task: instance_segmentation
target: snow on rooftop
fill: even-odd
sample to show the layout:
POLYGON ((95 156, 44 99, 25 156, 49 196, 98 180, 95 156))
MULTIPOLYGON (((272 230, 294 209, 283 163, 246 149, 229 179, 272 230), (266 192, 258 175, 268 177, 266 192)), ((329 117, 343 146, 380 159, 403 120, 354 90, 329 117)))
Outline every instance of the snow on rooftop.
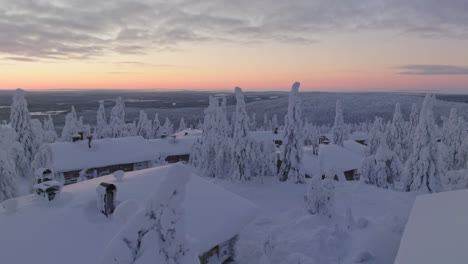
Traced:
POLYGON ((176 136, 176 138, 180 138, 188 136, 197 136, 197 137, 201 136, 203 131, 198 129, 195 129, 190 128, 183 130, 173 134, 173 136, 176 136))
POLYGON ((449 263, 453 264, 462 263, 467 263, 468 257, 468 211, 466 206, 468 199, 468 190, 461 190, 432 194, 421 195, 417 197, 405 228, 396 259, 395 264, 417 263, 432 264, 449 263))
MULTIPOLYGON (((0 206, 0 246, 0 254, 2 263, 40 263, 65 263, 69 264, 98 263, 106 246, 125 223, 107 218, 97 210, 96 193, 96 187, 102 182, 114 183, 117 187, 117 202, 134 201, 141 207, 145 206, 149 197, 159 183, 173 165, 160 167, 126 173, 122 182, 116 182, 114 177, 110 175, 70 185, 64 187, 60 198, 51 202, 47 202, 35 195, 30 195, 17 198, 19 208, 13 213, 7 213, 0 206)), ((188 234, 195 242, 196 250, 200 254, 225 241, 239 233, 241 229, 253 219, 257 210, 253 204, 213 183, 209 182, 192 173, 186 188, 186 197, 183 203, 186 215, 186 230, 188 234)))
POLYGON ((326 145, 321 143, 319 146, 319 156, 313 155, 313 147, 309 146, 304 147, 304 151, 303 164, 307 174, 312 175, 319 173, 321 173, 320 170, 336 169, 344 172, 351 170, 359 170, 363 156, 355 152, 349 150, 347 147, 355 147, 354 143, 360 145, 359 143, 346 141, 344 143, 345 147, 344 148, 337 145, 331 144, 326 145))
POLYGON ((89 149, 87 141, 68 142, 59 142, 46 145, 41 148, 40 155, 46 157, 50 156, 50 158, 43 158, 47 164, 40 164, 40 166, 50 168, 56 172, 79 170, 87 168, 105 167, 110 165, 134 163, 155 160, 160 154, 171 155, 177 155, 188 154, 196 138, 190 136, 179 138, 173 143, 170 138, 161 139, 147 140, 139 136, 134 137, 112 138, 92 140, 92 147, 89 149))
POLYGON ((365 133, 360 131, 356 131, 354 132, 350 135, 350 139, 355 140, 368 140, 368 135, 365 133))

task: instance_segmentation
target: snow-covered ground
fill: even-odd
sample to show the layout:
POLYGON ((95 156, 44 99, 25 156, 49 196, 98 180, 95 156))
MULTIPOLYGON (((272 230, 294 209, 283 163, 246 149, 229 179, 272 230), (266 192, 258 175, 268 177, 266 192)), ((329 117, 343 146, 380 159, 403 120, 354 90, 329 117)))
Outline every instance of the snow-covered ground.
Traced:
POLYGON ((321 216, 314 216, 307 213, 302 206, 307 184, 299 184, 281 183, 274 177, 264 179, 264 183, 236 183, 226 180, 213 180, 229 190, 251 201, 259 207, 258 217, 239 235, 237 262, 245 264, 252 263, 369 263, 389 264, 393 263, 398 250, 401 237, 415 198, 417 194, 393 191, 362 184, 358 182, 335 182, 336 194, 335 198, 336 216, 331 219, 321 216), (346 217, 349 207, 354 217, 354 225, 349 221, 350 217, 346 217))

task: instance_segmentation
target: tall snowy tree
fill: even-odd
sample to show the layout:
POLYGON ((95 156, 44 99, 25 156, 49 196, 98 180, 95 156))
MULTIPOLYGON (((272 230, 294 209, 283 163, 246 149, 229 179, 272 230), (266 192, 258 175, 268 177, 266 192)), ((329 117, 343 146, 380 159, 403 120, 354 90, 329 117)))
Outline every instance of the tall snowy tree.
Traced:
POLYGON ((170 135, 172 135, 173 131, 173 126, 171 122, 168 117, 166 117, 165 122, 163 126, 163 133, 164 133, 169 136, 170 135))
POLYGON ((21 148, 20 144, 16 140, 17 136, 15 131, 7 125, 0 125, 0 203, 5 200, 12 198, 18 195, 17 180, 17 175, 15 161, 15 150, 21 148))
POLYGON ((393 187, 394 182, 399 181, 402 173, 403 173, 403 166, 400 160, 396 154, 391 150, 389 148, 386 143, 385 135, 384 133, 380 133, 381 138, 379 147, 374 155, 367 157, 362 161, 361 170, 360 169, 361 175, 360 181, 365 183, 375 185, 381 188, 389 188, 393 187))
POLYGON ((301 104, 299 94, 299 90, 300 82, 293 83, 289 97, 289 102, 287 115, 285 117, 285 127, 283 135, 283 142, 280 160, 282 161, 279 173, 279 181, 290 181, 296 183, 305 183, 305 172, 302 164, 303 148, 303 129, 301 104))
POLYGON ((442 190, 441 183, 441 178, 443 174, 438 151, 437 144, 436 126, 433 114, 433 107, 435 103, 435 96, 432 94, 427 94, 422 107, 418 124, 413 139, 412 152, 406 163, 405 170, 405 177, 406 191, 415 191, 419 190, 427 192, 438 192, 442 190))
POLYGON ((149 120, 147 115, 145 111, 140 109, 138 122, 136 128, 136 133, 138 136, 142 136, 143 138, 148 139, 152 138, 153 133, 152 128, 152 124, 151 120, 149 120))
POLYGON ((31 119, 31 126, 33 133, 35 136, 38 147, 43 144, 43 135, 44 131, 43 130, 43 126, 40 120, 38 119, 31 119))
POLYGON ((418 125, 419 117, 419 109, 415 103, 413 103, 412 106, 408 124, 407 127, 407 132, 406 136, 404 140, 404 148, 405 152, 404 157, 404 161, 410 155, 413 142, 413 139, 417 125, 418 125))
POLYGON ((404 141, 406 137, 406 132, 405 123, 402 116, 399 103, 396 103, 393 118, 389 132, 389 148, 393 151, 402 159, 406 159, 406 155, 404 155, 404 141))
POLYGON ((109 129, 110 137, 116 138, 125 136, 127 133, 126 125, 125 120, 125 105, 123 99, 119 96, 116 101, 115 106, 112 108, 111 113, 109 125, 109 129))
POLYGON ((226 98, 222 97, 216 109, 215 119, 214 121, 215 125, 216 137, 215 143, 216 155, 215 159, 216 167, 216 175, 220 176, 229 175, 230 171, 231 159, 231 149, 229 138, 229 132, 230 126, 227 118, 226 103, 226 98))
POLYGON ((132 219, 111 241, 105 250, 102 264, 132 264, 155 263, 180 264, 198 264, 199 260, 195 251, 191 249, 187 240, 187 235, 185 229, 185 212, 182 204, 185 198, 186 185, 189 179, 190 172, 183 164, 174 164, 170 169, 148 201, 144 210, 140 210, 132 219))
POLYGON ((342 147, 344 146, 344 141, 345 127, 342 110, 342 105, 340 100, 337 100, 336 105, 336 113, 334 123, 334 125, 332 129, 333 136, 332 143, 338 145, 342 147))
POLYGON ((162 130, 161 124, 160 122, 158 113, 156 113, 154 118, 153 125, 153 138, 159 138, 161 136, 162 130))
POLYGON ((99 103, 99 107, 97 112, 96 123, 96 132, 95 130, 98 139, 100 139, 105 138, 109 136, 109 131, 105 110, 104 101, 100 99, 99 103))
POLYGON ((58 137, 55 128, 52 116, 50 115, 49 114, 47 118, 48 119, 44 118, 43 138, 43 142, 46 143, 53 143, 57 141, 58 139, 58 137))
POLYGON ((31 126, 31 121, 28 109, 26 100, 24 96, 24 91, 18 88, 14 93, 13 97, 13 101, 11 106, 10 121, 11 126, 15 131, 17 135, 17 140, 20 144, 22 149, 22 157, 17 156, 19 158, 15 161, 18 172, 19 175, 24 178, 29 178, 34 179, 31 170, 30 165, 39 146, 31 126))
POLYGON ((366 156, 370 156, 375 154, 377 150, 380 145, 381 135, 381 133, 384 133, 384 127, 382 118, 378 117, 376 117, 374 122, 369 132, 368 143, 366 147, 365 152, 366 156))
POLYGON ((232 167, 231 177, 233 180, 240 181, 245 181, 250 180, 251 172, 250 164, 250 160, 248 157, 250 153, 250 146, 248 138, 249 128, 249 118, 245 108, 244 96, 241 88, 237 87, 236 86, 235 91, 236 101, 235 118, 233 126, 234 128, 233 132, 232 147, 232 162, 231 169, 232 167))
POLYGON ((265 111, 264 117, 262 130, 265 131, 271 130, 271 126, 268 116, 268 115, 265 111))
POLYGON ((272 130, 279 129, 279 126, 277 116, 275 113, 272 118, 271 125, 272 126, 272 130))
POLYGON ((73 136, 77 134, 80 126, 74 106, 72 106, 70 111, 65 117, 65 124, 62 130, 62 133, 61 140, 67 142, 71 141, 73 136))
POLYGON ((187 129, 187 126, 185 122, 184 117, 181 117, 180 120, 178 131, 182 131, 187 129))
POLYGON ((463 124, 463 119, 459 119, 456 109, 452 107, 449 118, 445 121, 442 130, 442 142, 445 146, 445 153, 441 156, 445 162, 448 170, 460 169, 459 165, 461 165, 458 161, 458 152, 462 144, 465 137, 466 129, 463 124))
POLYGON ((256 113, 254 113, 256 112, 252 113, 251 121, 251 125, 250 128, 252 131, 256 131, 257 129, 256 113))

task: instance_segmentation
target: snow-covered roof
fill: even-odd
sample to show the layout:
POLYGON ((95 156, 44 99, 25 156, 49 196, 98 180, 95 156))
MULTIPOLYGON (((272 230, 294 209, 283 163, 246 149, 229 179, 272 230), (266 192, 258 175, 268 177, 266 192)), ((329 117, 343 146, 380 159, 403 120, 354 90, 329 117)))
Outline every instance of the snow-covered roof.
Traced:
POLYGON ((89 149, 87 140, 74 142, 60 142, 44 145, 39 152, 39 155, 50 156, 50 158, 44 158, 48 164, 40 164, 40 166, 49 168, 56 172, 70 171, 114 165, 140 162, 154 160, 162 153, 166 155, 173 155, 188 154, 196 138, 187 136, 188 137, 179 138, 173 143, 169 138, 163 139, 147 140, 139 136, 135 137, 109 138, 92 141, 92 147, 89 149))
MULTIPOLYGON (((117 182, 112 175, 105 176, 70 185, 64 187, 60 197, 56 200, 48 202, 35 195, 30 195, 17 198, 18 208, 16 212, 8 213, 0 206, 0 258, 2 263, 65 263, 69 264, 98 263, 107 245, 125 224, 116 217, 107 218, 97 210, 96 187, 102 182, 108 182, 117 186, 117 203, 133 200, 141 207, 145 206, 148 199, 172 166, 181 166, 177 164, 126 173, 122 182, 117 182)), ((192 173, 186 187, 186 195, 183 204, 186 217, 186 231, 195 244, 195 250, 200 254, 236 235, 247 224, 254 218, 257 208, 252 203, 192 173)))
POLYGON ((252 131, 247 135, 251 138, 258 141, 271 140, 283 140, 283 131, 278 131, 278 133, 274 133, 274 131, 252 131))
POLYGON ((350 135, 350 139, 355 140, 363 141, 368 140, 368 135, 365 133, 360 131, 356 131, 354 132, 350 135))
POLYGON ((348 141, 344 141, 344 148, 354 153, 359 155, 359 156, 363 157, 365 153, 365 146, 353 140, 346 140, 348 141))
POLYGON ((343 172, 351 170, 356 170, 360 168, 363 156, 346 148, 346 146, 353 145, 347 141, 344 142, 345 148, 332 144, 325 145, 323 144, 319 145, 319 156, 313 155, 313 147, 309 146, 304 147, 304 151, 303 164, 305 168, 307 174, 312 175, 320 173, 320 170, 335 170, 343 172))
POLYGON ((431 194, 421 195, 417 197, 405 228, 396 259, 394 264, 419 263, 429 264, 452 263, 467 263, 468 257, 468 210, 466 210, 466 201, 468 201, 468 190, 462 190, 431 194))
POLYGON ((183 130, 173 134, 173 136, 176 136, 178 138, 189 136, 201 136, 203 131, 198 129, 195 129, 189 128, 184 130, 183 130), (186 134, 187 132, 187 136, 186 134))

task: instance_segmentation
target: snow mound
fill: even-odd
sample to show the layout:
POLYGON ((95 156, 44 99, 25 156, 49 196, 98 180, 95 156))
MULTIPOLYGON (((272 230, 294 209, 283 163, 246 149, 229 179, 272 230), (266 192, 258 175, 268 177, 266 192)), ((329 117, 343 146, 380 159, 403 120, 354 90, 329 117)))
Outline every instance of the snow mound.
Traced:
POLYGON ((124 171, 120 170, 116 171, 113 174, 113 175, 117 182, 121 182, 123 180, 125 173, 124 171))
POLYGON ((140 209, 140 207, 137 201, 133 200, 127 200, 129 201, 125 201, 118 205, 114 211, 113 216, 113 218, 117 223, 122 224, 126 224, 131 217, 140 209))

